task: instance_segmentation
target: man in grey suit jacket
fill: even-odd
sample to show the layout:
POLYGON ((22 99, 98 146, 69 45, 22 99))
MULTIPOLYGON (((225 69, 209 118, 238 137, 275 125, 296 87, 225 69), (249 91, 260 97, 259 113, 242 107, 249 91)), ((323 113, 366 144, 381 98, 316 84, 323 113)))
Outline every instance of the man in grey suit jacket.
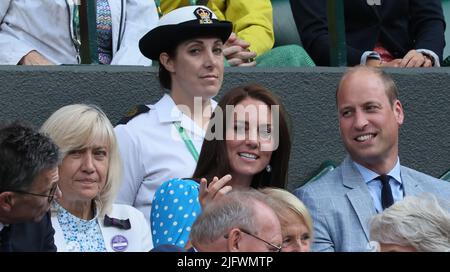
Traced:
POLYGON ((342 77, 336 94, 336 98, 341 138, 349 155, 344 160, 340 166, 320 179, 297 189, 295 193, 307 206, 313 218, 315 238, 312 251, 366 251, 369 240, 369 233, 368 224, 371 217, 388 206, 386 198, 390 198, 390 202, 401 200, 406 195, 416 195, 422 192, 429 192, 443 198, 450 199, 450 183, 439 180, 427 175, 400 165, 398 154, 398 139, 399 129, 404 119, 403 107, 398 98, 398 90, 392 78, 380 69, 360 66, 348 70, 342 77), (382 180, 381 175, 388 175, 384 186, 382 180))

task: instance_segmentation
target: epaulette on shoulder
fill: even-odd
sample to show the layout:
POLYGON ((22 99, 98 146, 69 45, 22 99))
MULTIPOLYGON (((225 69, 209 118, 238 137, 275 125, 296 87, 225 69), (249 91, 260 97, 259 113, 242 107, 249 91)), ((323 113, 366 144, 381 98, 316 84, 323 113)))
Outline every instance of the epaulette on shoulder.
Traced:
POLYGON ((125 116, 121 118, 117 124, 118 125, 123 124, 127 124, 130 120, 139 115, 150 111, 150 108, 147 106, 143 104, 142 105, 138 105, 132 108, 125 116))

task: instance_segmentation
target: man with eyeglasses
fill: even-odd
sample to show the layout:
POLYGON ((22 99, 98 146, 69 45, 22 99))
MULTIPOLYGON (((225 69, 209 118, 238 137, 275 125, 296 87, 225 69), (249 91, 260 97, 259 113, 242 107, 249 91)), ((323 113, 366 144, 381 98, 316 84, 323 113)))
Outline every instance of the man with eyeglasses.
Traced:
POLYGON ((242 191, 234 190, 207 206, 194 223, 190 234, 191 242, 195 250, 209 252, 281 252, 282 235, 279 221, 275 213, 266 201, 263 194, 255 190, 251 189, 246 191, 242 191))
POLYGON ((54 233, 48 212, 52 200, 61 197, 61 192, 58 187, 58 164, 60 159, 59 150, 52 140, 30 128, 17 123, 0 127, 0 251, 56 251, 53 237, 54 233))
MULTIPOLYGON (((236 189, 221 197, 220 200, 208 204, 193 224, 190 234, 190 244, 193 247, 188 247, 186 251, 191 252, 281 252, 281 247, 282 239, 280 223, 275 213, 267 200, 267 196, 254 189, 240 191, 236 189)), ((166 244, 158 246, 151 250, 153 252, 181 252, 185 250, 177 246, 166 244)))

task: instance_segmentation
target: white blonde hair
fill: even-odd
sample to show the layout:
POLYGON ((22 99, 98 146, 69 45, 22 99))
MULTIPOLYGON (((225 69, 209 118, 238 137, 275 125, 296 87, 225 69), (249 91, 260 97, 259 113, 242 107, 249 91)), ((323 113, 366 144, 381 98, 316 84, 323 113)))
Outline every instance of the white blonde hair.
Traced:
POLYGON ((370 239, 385 244, 393 244, 403 246, 413 246, 417 251, 426 252, 441 252, 450 251, 450 212, 446 210, 442 207, 449 205, 443 200, 439 200, 432 194, 426 193, 419 196, 407 196, 402 200, 397 202, 381 213, 374 216, 370 222, 370 239))
POLYGON ((272 201, 275 201, 275 205, 280 206, 276 210, 277 215, 283 220, 285 220, 282 213, 286 209, 292 212, 300 217, 304 222, 310 234, 312 240, 313 232, 313 222, 310 214, 303 202, 291 193, 283 189, 278 188, 267 187, 259 190, 263 193, 271 197, 272 201))
POLYGON ((106 115, 100 108, 94 105, 78 104, 71 104, 63 107, 59 109, 50 116, 41 127, 40 131, 48 135, 59 146, 63 159, 71 150, 78 150, 89 146, 98 141, 106 144, 109 149, 109 163, 106 182, 105 186, 95 200, 97 210, 100 216, 103 216, 110 211, 121 181, 121 176, 122 172, 119 151, 113 127, 106 115))

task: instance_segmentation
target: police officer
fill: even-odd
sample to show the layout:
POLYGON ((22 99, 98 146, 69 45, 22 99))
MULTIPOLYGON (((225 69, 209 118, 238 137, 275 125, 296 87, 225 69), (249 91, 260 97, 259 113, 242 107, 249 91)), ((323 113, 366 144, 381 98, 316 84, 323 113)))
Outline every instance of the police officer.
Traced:
POLYGON ((213 12, 205 6, 187 6, 175 10, 161 17, 157 27, 146 34, 140 41, 139 46, 143 55, 153 60, 159 61, 159 82, 168 92, 154 105, 141 105, 129 116, 121 120, 115 129, 124 166, 124 178, 116 202, 132 205, 141 210, 149 220, 152 200, 156 189, 165 181, 177 177, 189 177, 193 174, 209 120, 216 104, 212 99, 218 92, 222 86, 224 66, 223 45, 232 32, 232 24, 227 21, 219 21, 213 12))

